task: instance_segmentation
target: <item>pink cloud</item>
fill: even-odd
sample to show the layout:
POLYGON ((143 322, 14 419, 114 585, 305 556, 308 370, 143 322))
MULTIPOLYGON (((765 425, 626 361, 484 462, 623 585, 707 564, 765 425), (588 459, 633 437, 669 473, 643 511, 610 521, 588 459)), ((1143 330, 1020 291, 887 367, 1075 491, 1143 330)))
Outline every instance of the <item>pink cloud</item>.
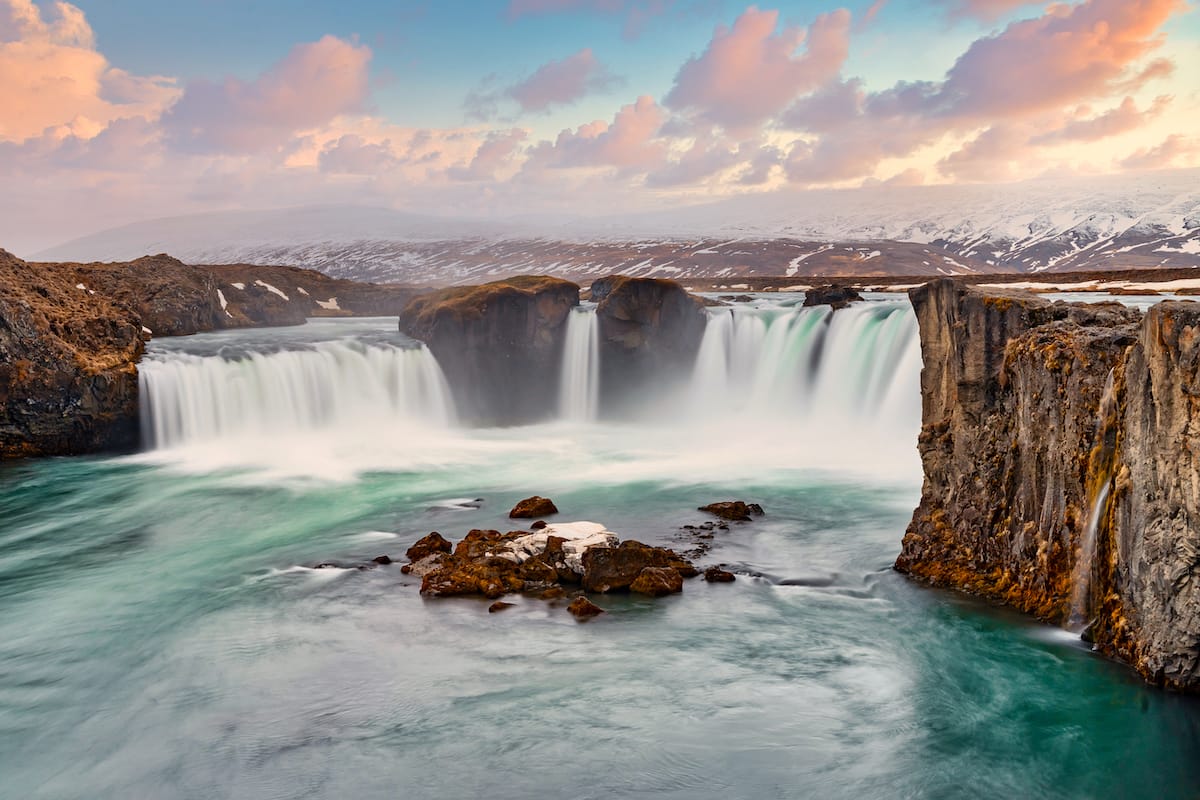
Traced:
POLYGON ((453 167, 448 170, 448 176, 455 180, 470 181, 494 180, 498 171, 510 165, 520 146, 528 136, 526 131, 514 128, 513 130, 492 132, 484 139, 466 167, 453 167))
POLYGON ((742 157, 737 149, 723 142, 697 138, 689 149, 677 159, 648 175, 646 185, 653 187, 672 187, 694 184, 733 167, 741 161, 742 157))
POLYGON ((1030 130, 1023 125, 1000 123, 987 129, 939 162, 939 171, 960 181, 999 182, 1010 180, 1018 173, 1018 166, 1028 166, 1030 130))
POLYGON ((819 16, 809 30, 792 26, 777 32, 778 11, 760 11, 752 5, 735 22, 732 28, 718 27, 706 50, 683 65, 664 103, 672 109, 695 114, 706 120, 732 130, 742 130, 758 125, 779 113, 800 95, 817 88, 836 77, 847 57, 849 48, 850 13, 843 9, 819 16), (797 53, 803 44, 806 51, 797 53))
POLYGON ((598 120, 581 126, 575 130, 563 130, 553 143, 543 142, 531 150, 527 167, 534 170, 546 167, 559 168, 588 167, 615 167, 622 170, 648 170, 665 162, 666 144, 656 138, 665 120, 665 113, 650 96, 640 96, 635 103, 624 106, 618 111, 611 124, 598 120))
POLYGON ((1119 166, 1129 170, 1146 170, 1163 169, 1196 162, 1196 158, 1200 153, 1200 139, 1173 133, 1157 146, 1140 149, 1121 161, 1119 166))
POLYGON ((188 84, 178 103, 169 110, 163 119, 171 144, 186 151, 238 153, 255 152, 279 147, 298 131, 327 123, 337 116, 362 110, 368 94, 368 65, 372 55, 370 48, 326 35, 317 42, 296 45, 285 58, 254 81, 246 82, 233 78, 217 83, 198 81, 188 84))
POLYGON ((602 91, 614 85, 616 80, 595 57, 591 49, 586 48, 564 59, 549 62, 540 67, 529 77, 509 88, 506 93, 518 103, 522 111, 529 112, 543 111, 557 105, 565 105, 575 102, 591 92, 602 91))

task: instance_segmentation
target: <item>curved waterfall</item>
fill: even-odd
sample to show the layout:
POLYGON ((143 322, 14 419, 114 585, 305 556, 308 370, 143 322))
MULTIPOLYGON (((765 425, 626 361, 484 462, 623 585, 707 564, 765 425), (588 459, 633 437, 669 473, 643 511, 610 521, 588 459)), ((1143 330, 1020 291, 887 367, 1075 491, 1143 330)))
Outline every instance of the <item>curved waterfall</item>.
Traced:
POLYGON ((443 426, 453 422, 453 403, 447 383, 435 359, 425 347, 366 346, 354 341, 319 342, 310 349, 250 354, 237 360, 180 353, 143 362, 140 370, 143 434, 146 445, 157 448, 230 437, 293 433, 305 430, 406 419, 443 426))
MULTIPOLYGON (((828 307, 805 308, 771 305, 712 308, 690 379, 683 388, 675 384, 656 387, 632 405, 644 421, 672 425, 772 422, 858 429, 872 424, 907 437, 918 429, 920 354, 914 313, 905 301, 863 302, 833 313, 828 307)), ((349 431, 392 430, 392 439, 414 442, 420 430, 454 424, 453 398, 439 365, 426 347, 379 341, 377 332, 367 331, 329 340, 304 342, 305 328, 291 331, 293 348, 261 353, 246 335, 227 334, 225 355, 181 353, 184 342, 154 344, 140 371, 145 445, 160 448, 217 440, 282 435, 315 430, 349 431)), ((561 370, 557 384, 558 419, 579 423, 595 422, 601 415, 599 324, 593 306, 573 310, 566 325, 561 370)), ((314 336, 338 334, 337 323, 326 323, 314 336)))

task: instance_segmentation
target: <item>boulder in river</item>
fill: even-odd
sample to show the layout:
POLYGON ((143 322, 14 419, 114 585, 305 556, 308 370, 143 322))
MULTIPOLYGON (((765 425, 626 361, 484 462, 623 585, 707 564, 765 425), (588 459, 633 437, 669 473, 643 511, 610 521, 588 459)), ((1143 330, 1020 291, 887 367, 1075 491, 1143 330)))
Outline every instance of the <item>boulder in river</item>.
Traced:
POLYGON ((834 311, 845 308, 852 302, 863 301, 862 297, 853 287, 837 285, 825 285, 812 288, 806 292, 803 306, 808 307, 823 305, 830 305, 834 311))
POLYGON ((753 516, 762 516, 764 512, 761 506, 755 503, 746 503, 742 501, 723 501, 709 504, 698 508, 698 510, 713 514, 723 519, 731 521, 750 521, 753 516))
POLYGON ((558 510, 552 500, 538 496, 533 496, 518 502, 510 512, 508 517, 516 519, 532 519, 557 514, 558 510))
POLYGON ((721 583, 728 582, 733 582, 737 579, 733 573, 716 566, 711 566, 704 571, 704 581, 709 582, 721 583))
POLYGON ((435 531, 419 540, 406 551, 406 557, 412 562, 417 562, 434 553, 450 553, 453 548, 451 543, 435 531))
POLYGON ((669 568, 681 573, 689 573, 689 577, 697 573, 691 562, 669 549, 650 546, 634 540, 626 540, 617 547, 591 549, 584 553, 582 585, 585 591, 601 593, 628 590, 644 569, 651 567, 669 568))
POLYGON ((582 619, 593 617, 606 612, 605 610, 596 605, 585 597, 579 596, 572 601, 568 607, 568 611, 577 618, 582 619))
POLYGON ((653 597, 660 597, 675 593, 681 592, 683 587, 683 579, 677 570, 667 567, 645 567, 629 587, 632 592, 647 595, 653 597))

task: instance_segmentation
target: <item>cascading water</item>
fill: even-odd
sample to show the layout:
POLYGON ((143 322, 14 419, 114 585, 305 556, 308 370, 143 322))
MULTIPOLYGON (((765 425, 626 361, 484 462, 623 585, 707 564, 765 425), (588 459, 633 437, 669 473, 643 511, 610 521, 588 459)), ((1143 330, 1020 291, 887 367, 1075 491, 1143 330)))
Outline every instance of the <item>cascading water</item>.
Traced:
POLYGON ((1114 373, 1110 369, 1102 395, 1096 426, 1098 443, 1093 450, 1089 465, 1091 504, 1087 524, 1082 536, 1077 557, 1072 570, 1071 605, 1067 627, 1072 630, 1082 631, 1091 620, 1090 600, 1100 527, 1107 512, 1115 463, 1115 441, 1117 405, 1114 386, 1114 373))
POLYGON ((575 310, 569 315, 566 328, 559 395, 559 416, 566 420, 576 422, 594 421, 597 417, 599 400, 599 341, 598 320, 593 308, 584 307, 575 310))
POLYGON ((326 341, 307 349, 262 353, 251 352, 238 359, 180 354, 146 360, 140 368, 143 435, 148 446, 162 448, 232 437, 285 434, 314 429, 402 419, 443 426, 453 421, 453 402, 440 367, 426 348, 367 345, 352 341, 326 341))
POLYGON ((915 315, 906 303, 861 303, 833 313, 829 308, 712 309, 689 389, 693 416, 737 415, 753 418, 805 417, 824 420, 874 420, 886 425, 901 425, 908 429, 919 422, 919 390, 920 354, 915 315))

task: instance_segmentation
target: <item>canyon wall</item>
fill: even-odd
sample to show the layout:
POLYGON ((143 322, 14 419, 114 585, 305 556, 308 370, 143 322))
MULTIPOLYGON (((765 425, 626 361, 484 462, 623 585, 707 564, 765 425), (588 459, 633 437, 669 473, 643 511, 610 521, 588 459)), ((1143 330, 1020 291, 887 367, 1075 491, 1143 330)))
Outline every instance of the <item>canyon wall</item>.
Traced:
POLYGON ((943 279, 910 291, 921 329, 923 422, 919 445, 925 473, 921 502, 906 533, 896 569, 931 583, 961 589, 1013 606, 1053 623, 1083 627, 1100 651, 1128 662, 1152 682, 1178 689, 1200 689, 1200 530, 1200 477, 1195 456, 1200 386, 1200 304, 1163 302, 1145 315, 1114 304, 1089 305, 1057 303, 1023 293, 972 288, 943 279))

